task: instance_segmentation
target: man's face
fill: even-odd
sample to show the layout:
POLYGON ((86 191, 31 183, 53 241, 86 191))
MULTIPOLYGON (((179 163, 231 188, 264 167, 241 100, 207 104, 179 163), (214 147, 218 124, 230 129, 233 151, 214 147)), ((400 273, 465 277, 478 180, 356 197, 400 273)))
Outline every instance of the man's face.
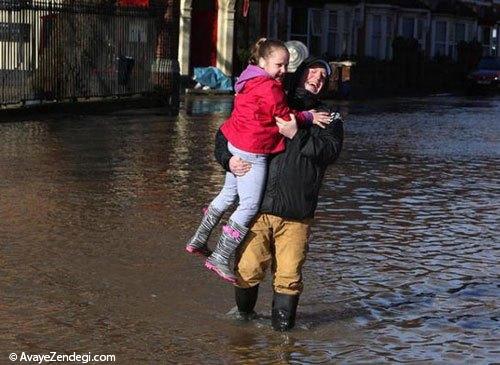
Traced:
POLYGON ((305 89, 313 94, 318 94, 322 89, 325 83, 327 75, 325 68, 317 65, 312 65, 304 71, 301 80, 300 85, 305 89))

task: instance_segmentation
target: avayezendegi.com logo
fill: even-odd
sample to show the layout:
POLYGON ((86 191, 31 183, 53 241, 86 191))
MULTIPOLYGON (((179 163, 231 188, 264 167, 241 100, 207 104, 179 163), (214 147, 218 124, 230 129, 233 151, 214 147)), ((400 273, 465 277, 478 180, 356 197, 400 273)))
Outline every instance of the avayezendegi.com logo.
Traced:
POLYGON ((83 354, 71 353, 73 354, 60 354, 56 352, 51 352, 44 354, 34 354, 28 353, 24 351, 20 353, 9 353, 9 360, 13 362, 19 362, 36 363, 41 364, 45 362, 72 362, 76 363, 85 364, 92 362, 116 362, 116 356, 108 354, 104 355, 92 354, 91 352, 83 354))

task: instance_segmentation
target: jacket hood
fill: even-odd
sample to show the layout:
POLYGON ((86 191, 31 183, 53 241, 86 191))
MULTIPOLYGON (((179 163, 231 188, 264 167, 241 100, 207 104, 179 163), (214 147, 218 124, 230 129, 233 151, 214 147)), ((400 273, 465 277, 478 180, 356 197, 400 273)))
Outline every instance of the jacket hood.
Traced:
POLYGON ((318 57, 310 56, 304 60, 293 74, 291 74, 288 85, 288 100, 291 107, 300 110, 308 110, 316 107, 321 103, 319 96, 328 86, 329 75, 331 75, 332 71, 330 65, 324 60, 318 57), (303 74, 305 70, 314 65, 318 65, 323 67, 327 71, 327 75, 322 91, 317 95, 311 93, 299 85, 303 74))
POLYGON ((246 82, 257 77, 270 77, 270 75, 264 70, 258 66, 254 65, 248 65, 246 69, 242 72, 237 81, 235 85, 235 91, 240 93, 246 84, 246 82))

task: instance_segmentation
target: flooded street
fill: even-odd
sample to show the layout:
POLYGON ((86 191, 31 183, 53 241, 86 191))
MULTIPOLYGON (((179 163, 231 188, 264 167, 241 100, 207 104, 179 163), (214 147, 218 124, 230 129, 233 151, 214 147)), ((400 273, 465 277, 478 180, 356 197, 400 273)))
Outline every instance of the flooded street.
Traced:
POLYGON ((161 110, 127 110, 109 115, 32 117, 24 122, 0 123, 0 364, 8 363, 9 352, 115 354, 117 364, 156 363, 191 364, 306 364, 411 362, 488 364, 500 360, 500 245, 498 240, 500 208, 500 99, 489 98, 473 99, 445 96, 340 103, 340 110, 346 117, 344 150, 337 164, 328 169, 321 192, 309 255, 304 271, 305 289, 298 308, 297 329, 285 335, 272 331, 269 316, 272 293, 268 279, 256 306, 261 318, 251 323, 239 323, 228 313, 234 306, 233 289, 202 267, 202 260, 184 253, 184 246, 199 221, 203 205, 212 199, 223 183, 223 172, 213 159, 213 136, 232 108, 231 97, 196 97, 185 100, 185 109, 178 118, 165 117, 161 110))

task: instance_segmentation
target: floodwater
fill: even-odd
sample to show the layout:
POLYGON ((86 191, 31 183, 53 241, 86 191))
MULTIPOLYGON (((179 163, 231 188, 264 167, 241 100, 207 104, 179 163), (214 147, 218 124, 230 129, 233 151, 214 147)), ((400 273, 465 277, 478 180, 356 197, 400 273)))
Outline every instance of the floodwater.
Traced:
POLYGON ((263 285, 257 308, 261 318, 251 323, 241 323, 228 313, 234 306, 232 288, 204 269, 201 260, 184 253, 184 246, 201 216, 201 207, 215 195, 222 183, 223 173, 212 157, 213 135, 232 107, 231 97, 188 97, 179 118, 164 117, 162 110, 133 110, 105 115, 83 116, 58 115, 0 124, 0 363, 6 363, 10 352, 116 354, 116 363, 229 364, 411 363, 486 364, 500 361, 499 304, 500 122, 500 99, 469 99, 444 95, 421 98, 402 98, 363 102, 344 102, 339 106, 346 119, 345 148, 337 164, 328 169, 321 195, 308 259, 304 270, 305 290, 301 298, 296 330, 284 335, 271 330, 269 315, 271 298, 270 281, 263 285))

